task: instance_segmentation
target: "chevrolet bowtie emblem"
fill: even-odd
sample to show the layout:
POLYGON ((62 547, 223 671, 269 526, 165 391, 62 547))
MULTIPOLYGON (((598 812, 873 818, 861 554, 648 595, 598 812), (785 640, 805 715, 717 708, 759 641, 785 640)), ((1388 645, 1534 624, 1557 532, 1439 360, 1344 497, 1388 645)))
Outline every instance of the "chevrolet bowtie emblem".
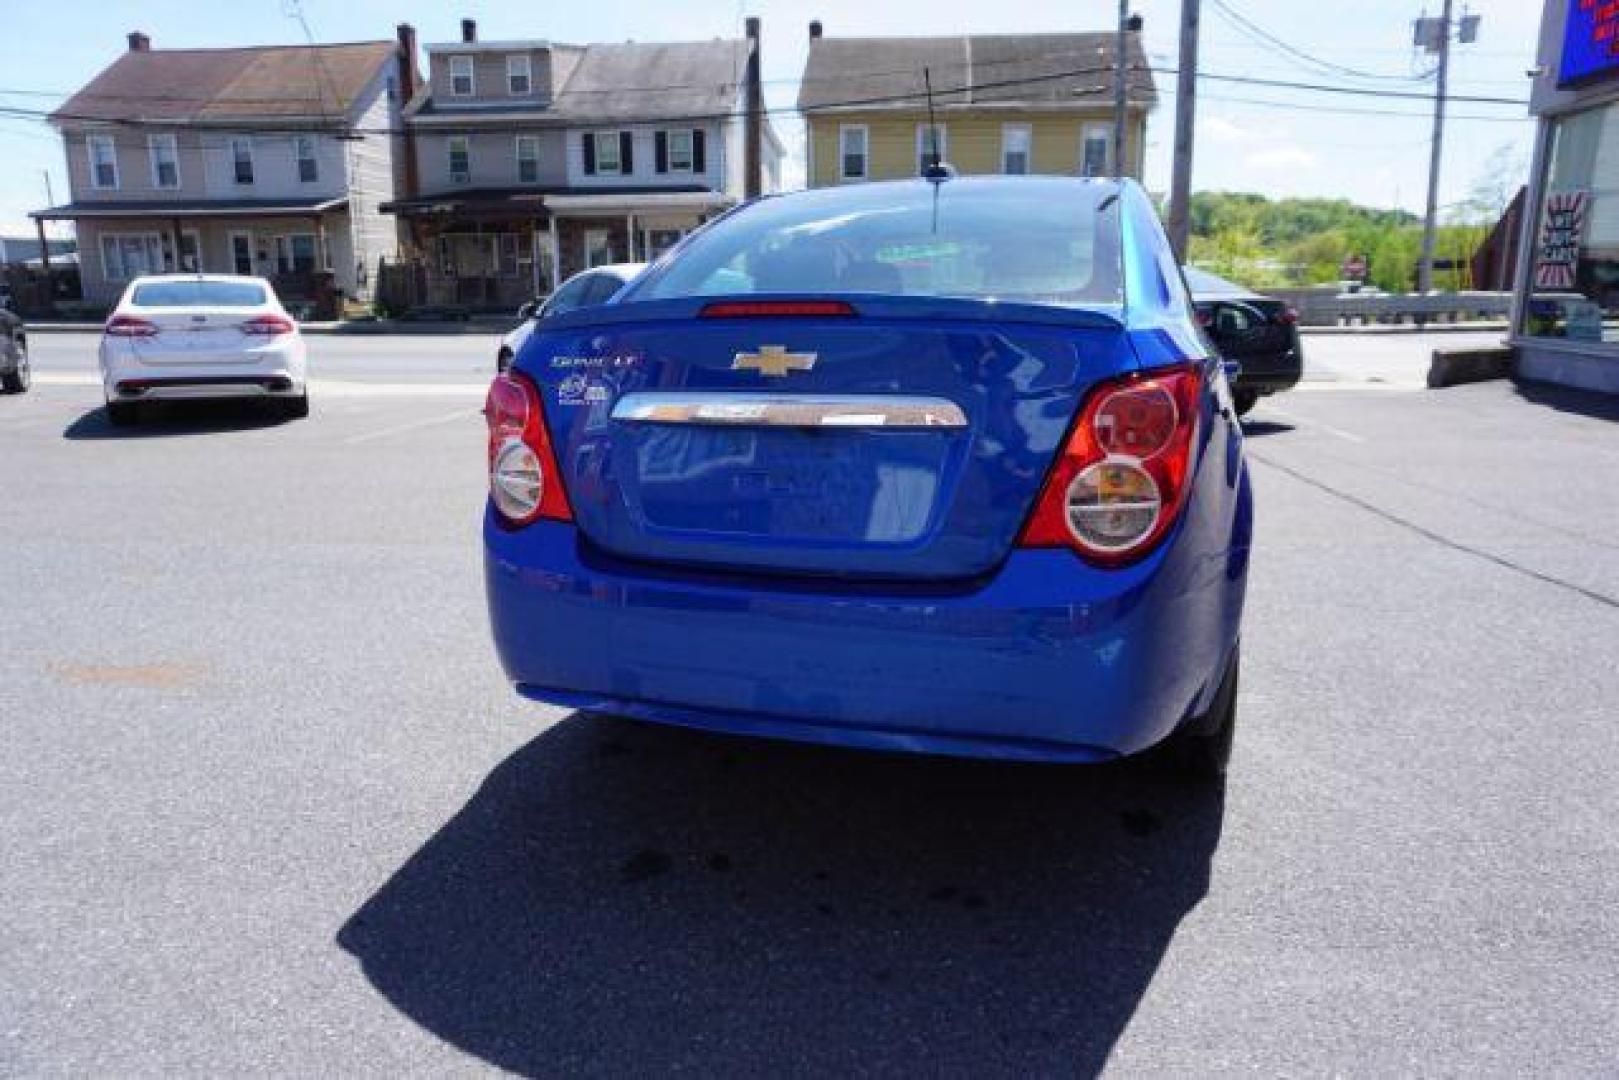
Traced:
POLYGON ((740 352, 735 355, 731 370, 752 370, 764 375, 780 377, 793 370, 808 371, 814 366, 818 354, 812 352, 804 353, 789 352, 783 345, 763 345, 754 353, 740 352))

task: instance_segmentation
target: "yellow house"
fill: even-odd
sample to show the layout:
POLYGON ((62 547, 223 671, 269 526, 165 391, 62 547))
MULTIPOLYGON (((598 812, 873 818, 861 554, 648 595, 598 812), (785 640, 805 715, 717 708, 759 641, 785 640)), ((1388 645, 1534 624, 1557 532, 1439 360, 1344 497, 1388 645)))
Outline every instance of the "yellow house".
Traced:
MULTIPOLYGON (((828 38, 811 22, 809 53, 797 104, 806 121, 807 185, 813 187, 860 181, 915 177, 936 153, 961 174, 1018 174, 1117 175, 1113 160, 1115 35, 1111 34, 1034 34, 896 38, 828 38)), ((1127 34, 1127 100, 1122 174, 1140 178, 1147 116, 1157 98, 1137 32, 1127 34)))

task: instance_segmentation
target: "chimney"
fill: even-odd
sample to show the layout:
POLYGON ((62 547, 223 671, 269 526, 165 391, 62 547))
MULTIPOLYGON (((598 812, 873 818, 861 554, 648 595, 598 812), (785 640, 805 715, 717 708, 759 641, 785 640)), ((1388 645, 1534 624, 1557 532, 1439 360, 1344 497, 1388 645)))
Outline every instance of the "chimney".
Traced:
POLYGON ((470 18, 462 18, 461 23, 462 43, 473 43, 477 41, 477 25, 475 20, 470 18))
POLYGON ((812 20, 809 24, 809 39, 813 42, 821 39, 823 34, 823 28, 821 20, 812 20))
POLYGON ((150 36, 138 30, 127 34, 128 48, 129 52, 150 52, 150 36))
MULTIPOLYGON (((416 29, 409 23, 400 23, 396 29, 398 44, 397 67, 398 97, 397 108, 402 109, 415 95, 418 85, 418 42, 416 29)), ((419 192, 419 175, 413 128, 401 119, 402 134, 399 141, 400 181, 402 198, 414 198, 419 192)))
POLYGON ((748 54, 747 58, 745 90, 746 111, 744 121, 744 197, 750 199, 762 195, 762 140, 763 110, 760 47, 760 19, 750 16, 745 23, 748 54))

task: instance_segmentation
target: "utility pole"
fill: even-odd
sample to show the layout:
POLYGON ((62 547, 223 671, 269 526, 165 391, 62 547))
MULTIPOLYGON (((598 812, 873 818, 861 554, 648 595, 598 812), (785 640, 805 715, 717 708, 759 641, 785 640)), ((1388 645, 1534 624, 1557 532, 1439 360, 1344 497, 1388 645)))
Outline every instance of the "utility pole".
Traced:
POLYGON ((1200 16, 1200 0, 1181 0, 1181 20, 1173 164, 1168 232, 1170 242, 1177 258, 1183 264, 1187 261, 1189 249, 1191 178, 1192 174, 1200 16))
POLYGON ((1126 47, 1129 0, 1119 0, 1118 7, 1114 80, 1114 125, 1112 147, 1113 175, 1121 177, 1125 174, 1124 163, 1124 137, 1126 122, 1127 62, 1126 47))
POLYGON ((754 16, 746 20, 747 57, 745 98, 746 110, 744 122, 744 196, 750 200, 762 194, 762 142, 763 108, 760 60, 760 20, 754 16))
POLYGON ((1434 255, 1436 240, 1439 180, 1442 155, 1443 132, 1447 92, 1453 0, 1444 0, 1437 27, 1429 30, 1437 44, 1438 65, 1434 116, 1423 239, 1418 271, 1418 292, 1426 295, 1432 288, 1434 255))

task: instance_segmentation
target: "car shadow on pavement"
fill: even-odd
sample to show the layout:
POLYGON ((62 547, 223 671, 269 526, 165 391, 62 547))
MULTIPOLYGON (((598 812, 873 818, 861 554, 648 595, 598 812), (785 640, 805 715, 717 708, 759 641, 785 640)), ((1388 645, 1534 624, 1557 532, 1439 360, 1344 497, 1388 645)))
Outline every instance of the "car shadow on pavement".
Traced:
POLYGON ((1259 437, 1290 432, 1295 429, 1295 425, 1284 422, 1272 420, 1250 420, 1244 419, 1241 426, 1244 437, 1259 437))
POLYGON ((1088 768, 1025 766, 867 755, 717 737, 574 715, 498 765, 471 800, 346 921, 337 938, 383 995, 418 1024, 482 1060, 521 1074, 641 1074, 679 1069, 739 1073, 1032 1071, 1095 1074, 1140 1002, 1181 919, 1204 897, 1223 819, 1223 790, 1182 786, 1140 761, 1088 768))
POLYGON ((265 401, 223 399, 215 401, 202 400, 153 402, 144 406, 138 423, 125 427, 114 426, 103 407, 93 408, 78 417, 63 430, 63 438, 74 441, 158 438, 261 429, 279 426, 288 422, 288 418, 265 401))

